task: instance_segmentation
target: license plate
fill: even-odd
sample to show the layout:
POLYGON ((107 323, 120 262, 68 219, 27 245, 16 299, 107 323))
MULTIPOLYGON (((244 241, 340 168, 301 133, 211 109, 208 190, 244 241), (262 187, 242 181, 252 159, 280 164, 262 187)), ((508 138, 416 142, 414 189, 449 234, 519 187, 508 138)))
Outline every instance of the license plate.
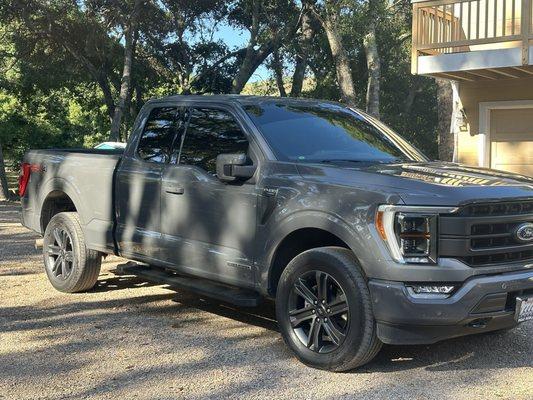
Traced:
POLYGON ((517 297, 516 302, 517 309, 516 307, 517 322, 521 322, 533 319, 533 297, 524 298, 520 297, 517 297))

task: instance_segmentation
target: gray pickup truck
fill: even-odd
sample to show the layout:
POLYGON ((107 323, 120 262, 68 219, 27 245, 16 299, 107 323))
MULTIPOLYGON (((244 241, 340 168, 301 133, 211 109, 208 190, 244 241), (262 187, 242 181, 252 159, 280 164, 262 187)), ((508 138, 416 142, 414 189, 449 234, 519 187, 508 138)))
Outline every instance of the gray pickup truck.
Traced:
POLYGON ((124 270, 145 278, 242 306, 255 306, 264 298, 275 299, 277 319, 283 339, 301 361, 314 367, 336 371, 348 370, 369 362, 383 344, 427 344, 458 336, 511 328, 533 316, 533 178, 508 173, 429 160, 419 151, 377 120, 357 110, 327 101, 235 96, 173 96, 148 102, 140 112, 124 151, 75 150, 34 150, 25 154, 20 181, 23 225, 43 235, 45 271, 54 288, 66 292, 86 291, 96 284, 103 255, 114 254, 133 260, 124 270))

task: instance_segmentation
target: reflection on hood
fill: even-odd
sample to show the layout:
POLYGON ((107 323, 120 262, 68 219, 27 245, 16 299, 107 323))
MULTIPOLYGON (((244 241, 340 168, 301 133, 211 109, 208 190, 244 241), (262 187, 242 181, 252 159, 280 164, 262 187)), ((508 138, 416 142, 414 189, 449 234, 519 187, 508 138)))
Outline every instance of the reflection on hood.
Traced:
POLYGON ((435 162, 437 163, 411 164, 399 164, 383 166, 375 166, 368 169, 382 174, 400 177, 436 184, 448 186, 500 186, 533 185, 533 178, 522 175, 481 168, 463 166, 456 164, 435 162))

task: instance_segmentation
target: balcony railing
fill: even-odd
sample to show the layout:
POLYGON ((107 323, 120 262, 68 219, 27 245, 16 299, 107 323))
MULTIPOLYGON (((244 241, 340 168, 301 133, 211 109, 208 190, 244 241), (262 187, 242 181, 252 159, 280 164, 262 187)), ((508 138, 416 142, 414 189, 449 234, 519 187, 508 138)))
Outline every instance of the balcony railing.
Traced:
POLYGON ((413 2, 412 45, 412 73, 418 73, 418 57, 425 55, 434 55, 516 47, 522 47, 522 65, 529 65, 529 43, 533 36, 533 13, 532 0, 449 0, 419 1, 413 2))

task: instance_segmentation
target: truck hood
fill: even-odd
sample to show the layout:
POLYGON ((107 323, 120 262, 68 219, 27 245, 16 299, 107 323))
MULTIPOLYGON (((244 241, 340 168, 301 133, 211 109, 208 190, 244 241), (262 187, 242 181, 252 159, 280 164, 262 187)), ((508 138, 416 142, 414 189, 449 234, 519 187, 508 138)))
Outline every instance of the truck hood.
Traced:
POLYGON ((453 206, 473 202, 503 200, 501 199, 533 198, 533 178, 501 171, 444 162, 428 162, 423 163, 377 164, 361 168, 356 168, 352 166, 315 166, 298 164, 298 168, 301 175, 309 178, 313 176, 317 179, 331 183, 371 189, 398 194, 407 205, 438 205, 453 206))

